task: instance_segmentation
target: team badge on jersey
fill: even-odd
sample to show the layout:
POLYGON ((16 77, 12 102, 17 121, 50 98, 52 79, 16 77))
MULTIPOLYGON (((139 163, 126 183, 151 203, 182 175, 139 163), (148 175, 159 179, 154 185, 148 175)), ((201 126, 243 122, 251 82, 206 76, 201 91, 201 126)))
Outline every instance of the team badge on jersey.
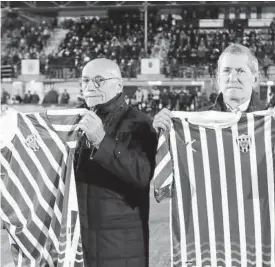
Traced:
POLYGON ((252 137, 247 135, 242 135, 238 137, 237 136, 236 141, 237 143, 241 152, 248 152, 252 144, 252 137))
POLYGON ((25 142, 26 146, 33 150, 35 152, 37 152, 39 150, 40 146, 39 147, 37 136, 35 134, 31 134, 30 136, 29 134, 25 142))

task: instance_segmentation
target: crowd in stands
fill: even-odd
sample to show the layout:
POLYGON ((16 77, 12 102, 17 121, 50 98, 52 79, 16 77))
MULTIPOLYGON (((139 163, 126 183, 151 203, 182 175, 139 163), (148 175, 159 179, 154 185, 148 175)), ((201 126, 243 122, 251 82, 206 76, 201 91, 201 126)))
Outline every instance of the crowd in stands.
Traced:
MULTIPOLYGON (((57 26, 56 20, 46 22, 45 20, 38 24, 27 22, 19 16, 12 19, 8 17, 3 22, 1 35, 11 40, 2 56, 2 65, 11 64, 17 73, 21 59, 36 58, 40 59, 40 68, 42 73, 50 77, 55 66, 62 64, 75 70, 74 75, 78 77, 84 64, 90 60, 99 57, 105 57, 116 61, 120 66, 123 77, 130 78, 136 77, 140 72, 140 59, 148 57, 156 57, 161 58, 161 72, 168 77, 200 78, 206 76, 214 77, 217 60, 222 51, 231 43, 240 43, 250 48, 257 56, 263 69, 266 78, 268 78, 268 69, 275 61, 275 19, 271 24, 269 28, 258 31, 246 29, 242 23, 234 19, 229 20, 224 29, 218 30, 201 30, 194 21, 199 17, 198 11, 183 9, 180 20, 170 14, 166 16, 160 16, 149 11, 148 20, 148 41, 147 52, 144 48, 144 21, 143 12, 125 13, 110 13, 107 19, 97 17, 89 18, 83 16, 73 20, 68 18, 58 25, 68 31, 58 50, 46 55, 43 50, 52 32, 53 28, 57 26)), ((212 14, 211 9, 207 9, 201 18, 217 18, 217 14, 212 14)))
POLYGON ((198 78, 205 75, 207 71, 210 77, 214 77, 217 61, 217 60, 224 49, 232 43, 240 43, 250 48, 258 58, 260 64, 263 68, 265 76, 268 79, 268 69, 270 65, 274 64, 275 60, 275 25, 275 19, 271 24, 269 29, 257 32, 253 30, 245 30, 241 23, 236 24, 233 19, 226 30, 220 31, 207 31, 194 28, 192 24, 188 25, 184 24, 179 27, 174 25, 171 25, 163 29, 162 38, 164 38, 172 40, 168 49, 166 61, 164 68, 164 73, 169 77, 191 77, 198 78))
POLYGON ((51 35, 53 30, 57 25, 56 19, 52 19, 47 21, 43 20, 39 22, 35 21, 30 21, 23 17, 18 14, 13 14, 13 17, 7 16, 2 20, 2 24, 1 28, 2 30, 1 34, 2 42, 4 39, 4 48, 2 44, 1 55, 1 65, 9 65, 13 66, 15 77, 20 72, 21 62, 22 59, 40 59, 40 69, 43 74, 45 67, 47 63, 47 56, 44 52, 43 49, 46 45, 51 35))
MULTIPOLYGON (((232 20, 228 23, 228 27, 220 31, 215 30, 207 31, 199 29, 192 24, 192 19, 178 22, 170 15, 159 18, 150 13, 148 19, 148 41, 147 52, 145 52, 144 45, 144 25, 143 18, 135 14, 131 17, 127 14, 118 18, 112 18, 107 21, 102 19, 96 18, 91 19, 83 17, 79 18, 78 21, 66 20, 63 23, 63 27, 69 30, 57 53, 50 55, 50 63, 59 58, 70 60, 73 65, 80 71, 83 65, 90 60, 97 57, 106 57, 116 61, 120 66, 123 76, 130 78, 136 77, 140 72, 140 59, 147 57, 157 57, 162 59, 162 73, 171 78, 176 77, 199 78, 206 75, 214 77, 217 60, 222 51, 231 43, 240 43, 250 48, 257 56, 264 71, 266 78, 268 78, 268 69, 270 65, 274 64, 275 56, 274 21, 271 23, 270 28, 265 31, 258 32, 244 29, 243 25, 232 20)), ((183 17, 186 12, 183 12, 183 17)))
MULTIPOLYGON (((73 58, 74 60, 74 64, 77 68, 81 68, 85 63, 94 58, 101 57, 105 57, 116 61, 120 66, 123 76, 131 78, 136 76, 139 73, 140 59, 147 56, 144 49, 144 22, 139 17, 135 16, 130 19, 125 15, 120 22, 119 22, 117 17, 112 18, 107 21, 96 17, 91 19, 83 17, 79 18, 79 21, 65 20, 63 24, 63 27, 69 30, 64 40, 59 47, 58 56, 62 57, 73 58)), ((153 42, 153 30, 152 23, 149 23, 148 32, 148 49, 150 52, 153 42)))

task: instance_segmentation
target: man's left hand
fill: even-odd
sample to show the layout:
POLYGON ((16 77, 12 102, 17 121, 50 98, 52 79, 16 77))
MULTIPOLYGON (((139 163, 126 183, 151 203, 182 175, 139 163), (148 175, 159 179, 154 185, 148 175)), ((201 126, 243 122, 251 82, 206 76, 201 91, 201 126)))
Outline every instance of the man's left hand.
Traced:
POLYGON ((103 124, 101 120, 93 111, 89 111, 83 118, 80 122, 78 126, 78 128, 82 129, 86 135, 87 138, 90 143, 97 148, 98 148, 103 139, 105 135, 105 131, 103 127, 103 124))

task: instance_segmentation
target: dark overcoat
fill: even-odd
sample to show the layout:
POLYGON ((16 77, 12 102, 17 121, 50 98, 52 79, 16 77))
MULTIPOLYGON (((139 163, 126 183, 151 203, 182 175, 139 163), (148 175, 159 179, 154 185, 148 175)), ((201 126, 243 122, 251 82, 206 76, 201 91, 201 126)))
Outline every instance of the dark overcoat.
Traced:
POLYGON ((151 120, 143 113, 126 104, 124 99, 124 95, 120 94, 109 102, 97 106, 96 114, 102 119, 106 134, 98 149, 90 148, 85 136, 80 140, 78 149, 76 150, 74 166, 76 174, 77 191, 79 204, 81 229, 85 263, 87 267, 148 267, 149 229, 148 225, 149 215, 149 186, 155 166, 155 156, 157 145, 157 135, 153 129, 151 120))

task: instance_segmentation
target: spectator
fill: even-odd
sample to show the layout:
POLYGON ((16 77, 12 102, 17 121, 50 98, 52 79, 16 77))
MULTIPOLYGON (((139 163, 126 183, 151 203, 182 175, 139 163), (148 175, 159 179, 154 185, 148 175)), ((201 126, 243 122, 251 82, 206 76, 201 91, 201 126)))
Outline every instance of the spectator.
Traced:
POLYGON ((272 57, 272 56, 274 52, 274 45, 273 47, 272 42, 270 39, 264 46, 264 50, 267 55, 271 57, 272 57))
POLYGON ((77 97, 77 105, 80 105, 84 103, 84 98, 83 91, 81 88, 77 97))
POLYGON ((274 17, 270 25, 270 29, 275 30, 275 19, 274 17))
POLYGON ((208 106, 207 96, 205 91, 201 92, 202 91, 198 91, 197 94, 196 105, 196 109, 199 110, 207 106, 208 106))
POLYGON ((187 110, 187 106, 189 101, 189 98, 185 91, 182 89, 179 94, 179 110, 181 111, 185 111, 187 110))
POLYGON ((175 90, 176 89, 172 89, 169 94, 170 104, 170 110, 176 110, 177 103, 178 99, 178 95, 175 90))
POLYGON ((1 96, 1 104, 8 104, 8 100, 10 99, 10 94, 3 88, 1 96))
POLYGON ((15 104, 21 104, 23 101, 22 97, 17 93, 14 97, 14 100, 15 104))
POLYGON ((256 55, 257 53, 257 47, 256 43, 252 43, 250 47, 250 49, 252 52, 252 53, 256 55))
POLYGON ((141 110, 141 105, 143 101, 143 93, 140 87, 139 86, 136 92, 135 91, 136 102, 138 103, 136 103, 138 107, 139 110, 141 110))
POLYGON ((187 42, 187 36, 184 30, 182 30, 180 31, 179 40, 179 45, 182 47, 184 47, 187 42))
POLYGON ((200 63, 204 64, 206 60, 206 56, 207 50, 204 39, 203 40, 201 37, 200 42, 198 46, 197 54, 199 63, 200 63))
POLYGON ((196 48, 192 48, 191 50, 190 59, 190 64, 195 65, 197 64, 197 58, 198 60, 197 53, 197 49, 196 48))
POLYGON ((30 104, 32 100, 32 95, 30 90, 25 94, 24 98, 23 102, 25 103, 23 104, 30 104))
POLYGON ((234 43, 236 37, 235 30, 233 29, 229 29, 228 38, 228 42, 230 43, 234 43))
POLYGON ((34 104, 38 104, 40 99, 36 91, 35 90, 31 96, 31 103, 34 104))
POLYGON ((186 96, 188 101, 187 104, 187 110, 190 111, 194 110, 194 106, 193 101, 194 100, 192 95, 190 91, 191 90, 186 90, 186 92, 187 96, 186 96))
POLYGON ((153 113, 155 113, 159 110, 160 98, 160 90, 158 88, 154 88, 152 91, 152 107, 153 113))
POLYGON ((269 34, 270 35, 273 46, 275 45, 275 19, 274 17, 270 25, 269 34))
POLYGON ((176 58, 172 58, 172 60, 170 64, 170 76, 171 78, 176 77, 178 77, 179 71, 179 66, 178 62, 176 58))
POLYGON ((70 99, 70 96, 66 89, 64 89, 63 93, 61 95, 60 104, 68 104, 70 99))
POLYGON ((261 45, 259 46, 258 47, 258 51, 257 49, 256 55, 259 61, 260 65, 263 65, 263 60, 265 56, 265 53, 261 45))
POLYGON ((168 107, 169 103, 169 93, 168 93, 166 88, 164 88, 160 95, 160 99, 162 106, 162 108, 164 108, 168 107))
POLYGON ((216 99, 218 95, 216 91, 216 89, 214 89, 210 95, 209 98, 211 104, 214 104, 216 99))
POLYGON ((237 22, 236 29, 236 38, 241 38, 242 39, 243 38, 244 28, 242 23, 240 21, 238 24, 237 22))
POLYGON ((263 69, 265 77, 265 78, 269 79, 269 68, 272 63, 273 63, 272 61, 266 53, 263 60, 263 69))
POLYGON ((215 77, 215 75, 216 63, 219 55, 219 51, 218 49, 214 49, 210 52, 209 61, 209 68, 208 68, 211 79, 213 77, 215 77))
POLYGON ((273 92, 272 91, 270 98, 270 100, 267 106, 266 105, 266 109, 274 109, 275 105, 275 93, 273 92))
POLYGON ((57 92, 53 87, 45 96, 43 100, 43 104, 50 104, 52 105, 56 104, 57 106, 58 102, 58 94, 57 92))

